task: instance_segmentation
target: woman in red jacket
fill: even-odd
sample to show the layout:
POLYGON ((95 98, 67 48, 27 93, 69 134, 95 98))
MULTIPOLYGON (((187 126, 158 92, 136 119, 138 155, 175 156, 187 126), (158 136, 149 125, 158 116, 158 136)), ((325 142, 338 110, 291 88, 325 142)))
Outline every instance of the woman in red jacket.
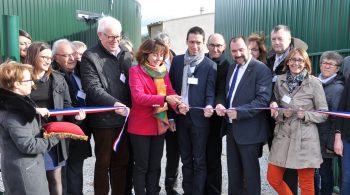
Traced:
POLYGON ((135 163, 133 171, 133 178, 135 195, 158 194, 158 189, 162 156, 164 143, 164 134, 168 128, 175 130, 174 125, 170 125, 167 115, 168 106, 176 107, 181 102, 179 97, 172 88, 164 61, 169 53, 169 49, 162 41, 149 39, 142 43, 137 54, 136 58, 139 64, 129 69, 129 82, 132 100, 132 105, 128 125, 128 131, 130 135, 131 144, 133 149, 135 163))

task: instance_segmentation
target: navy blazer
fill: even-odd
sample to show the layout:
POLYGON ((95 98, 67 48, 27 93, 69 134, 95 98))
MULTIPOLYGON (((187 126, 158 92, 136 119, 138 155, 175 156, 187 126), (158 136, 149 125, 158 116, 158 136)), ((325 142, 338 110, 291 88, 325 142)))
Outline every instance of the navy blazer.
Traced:
MULTIPOLYGON (((230 107, 234 107, 242 110, 237 110, 237 119, 233 120, 231 128, 235 141, 239 144, 253 144, 265 142, 267 141, 269 127, 266 114, 264 111, 252 109, 249 108, 268 107, 270 101, 272 89, 271 72, 267 66, 259 61, 252 59, 251 60, 237 87, 236 92, 230 107)), ((225 105, 227 95, 229 88, 229 83, 233 73, 236 64, 231 64, 228 70, 226 81, 226 87, 225 94, 218 95, 218 102, 225 105)))
MULTIPOLYGON (((215 107, 215 89, 217 70, 217 66, 215 62, 206 57, 204 57, 203 61, 197 65, 195 70, 193 74, 195 78, 198 78, 198 85, 189 85, 189 89, 188 96, 189 106, 194 107, 204 107, 208 105, 215 107)), ((177 94, 181 95, 184 64, 184 55, 180 55, 173 58, 172 64, 169 73, 170 79, 173 87, 177 94)), ((209 126, 209 121, 206 117, 205 119, 203 110, 195 109, 190 109, 189 113, 194 124, 199 127, 209 126)))

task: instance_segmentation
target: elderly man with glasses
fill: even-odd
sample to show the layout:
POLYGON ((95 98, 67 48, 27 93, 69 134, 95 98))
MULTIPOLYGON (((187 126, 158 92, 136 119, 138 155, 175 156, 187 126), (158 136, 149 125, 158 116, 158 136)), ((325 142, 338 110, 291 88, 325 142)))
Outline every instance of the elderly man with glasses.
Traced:
POLYGON ((123 125, 125 121, 125 117, 129 111, 130 101, 130 92, 128 82, 128 75, 131 64, 131 54, 121 49, 119 45, 122 28, 120 23, 117 19, 107 16, 100 19, 98 22, 97 34, 99 39, 99 43, 85 51, 82 57, 80 70, 82 81, 82 86, 86 94, 86 100, 87 106, 124 106, 124 107, 111 112, 91 114, 88 116, 90 129, 94 138, 96 159, 94 178, 94 188, 95 194, 107 195, 109 191, 109 183, 112 190, 112 195, 117 194, 124 194, 129 156, 128 137, 123 135, 119 144, 118 151, 114 152, 112 148, 114 142, 122 130, 123 125))

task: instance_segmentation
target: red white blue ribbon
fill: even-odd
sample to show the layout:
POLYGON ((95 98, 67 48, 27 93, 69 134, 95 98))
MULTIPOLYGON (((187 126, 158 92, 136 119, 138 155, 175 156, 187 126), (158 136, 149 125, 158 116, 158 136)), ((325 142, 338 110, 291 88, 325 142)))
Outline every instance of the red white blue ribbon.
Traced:
MULTIPOLYGON (((58 116, 75 115, 80 114, 78 113, 82 110, 84 110, 86 114, 98 113, 105 112, 113 111, 119 109, 125 109, 125 107, 123 106, 106 106, 102 107, 87 107, 71 108, 59 109, 49 110, 50 116, 58 116)), ((114 151, 117 152, 118 146, 122 137, 129 114, 128 112, 123 125, 123 126, 116 140, 114 141, 113 148, 114 151)))
MULTIPOLYGON (((84 110, 86 114, 105 112, 112 111, 119 109, 123 109, 126 107, 120 106, 105 106, 103 107, 85 107, 73 108, 59 109, 49 110, 50 116, 57 116, 72 115, 78 115, 80 110, 84 110)), ((350 118, 350 112, 330 111, 315 110, 307 111, 309 110, 305 110, 303 111, 310 112, 315 112, 329 115, 344 118, 350 118)), ((118 136, 113 145, 113 149, 116 153, 117 152, 118 146, 121 140, 129 114, 128 112, 123 125, 123 126, 118 136)), ((258 108, 228 108, 223 110, 270 110, 272 109, 283 110, 287 108, 279 108, 265 107, 262 107, 258 108)), ((206 108, 198 107, 188 107, 191 109, 200 109, 204 110, 206 108)), ((297 111, 299 110, 295 110, 293 111, 297 111)), ((217 109, 212 109, 215 110, 217 109)))

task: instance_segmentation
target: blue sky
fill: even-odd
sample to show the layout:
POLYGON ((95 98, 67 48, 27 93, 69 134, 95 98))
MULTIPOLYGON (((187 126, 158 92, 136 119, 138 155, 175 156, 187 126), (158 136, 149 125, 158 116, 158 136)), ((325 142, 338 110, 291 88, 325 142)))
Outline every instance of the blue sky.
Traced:
POLYGON ((160 21, 172 19, 182 17, 200 14, 200 7, 204 7, 204 13, 214 12, 215 8, 215 0, 138 0, 141 5, 141 12, 142 18, 141 22, 142 28, 142 34, 147 33, 147 26, 148 24, 160 21))

